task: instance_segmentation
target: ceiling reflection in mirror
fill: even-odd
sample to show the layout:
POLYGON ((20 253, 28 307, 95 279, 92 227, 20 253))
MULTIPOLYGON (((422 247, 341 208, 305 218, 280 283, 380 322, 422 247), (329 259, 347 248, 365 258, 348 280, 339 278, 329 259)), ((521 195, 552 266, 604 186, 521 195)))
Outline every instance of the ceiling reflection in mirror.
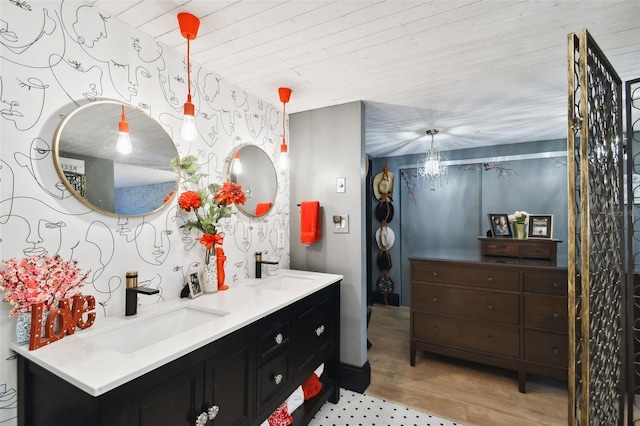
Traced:
POLYGON ((272 208, 275 202, 277 191, 277 177, 275 168, 268 154, 259 147, 252 145, 245 145, 234 151, 229 164, 228 175, 228 180, 240 185, 247 196, 245 205, 237 205, 238 210, 247 215, 253 217, 259 217, 267 214, 272 208))
POLYGON ((171 159, 178 156, 176 148, 170 137, 158 122, 145 113, 128 104, 114 101, 98 101, 78 108, 66 117, 56 131, 53 147, 56 170, 68 189, 84 204, 105 214, 117 216, 136 216, 151 213, 163 207, 177 184, 177 177, 169 165, 171 159), (115 148, 118 140, 119 123, 122 118, 122 104, 129 127, 132 150, 129 154, 122 154, 115 148))

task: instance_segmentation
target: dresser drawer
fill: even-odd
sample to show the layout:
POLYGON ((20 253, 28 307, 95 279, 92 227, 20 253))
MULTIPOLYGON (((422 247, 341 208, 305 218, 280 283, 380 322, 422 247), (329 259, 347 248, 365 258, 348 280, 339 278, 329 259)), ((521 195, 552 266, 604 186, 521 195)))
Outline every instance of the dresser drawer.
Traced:
POLYGON ((534 244, 521 245, 519 248, 518 253, 520 257, 532 258, 543 259, 552 259, 554 256, 554 250, 556 246, 544 243, 534 244))
POLYGON ((527 270, 523 272, 524 290, 525 292, 534 293, 539 293, 552 295, 567 296, 568 292, 568 276, 566 270, 561 270, 553 271, 549 270, 545 271, 539 271, 527 270))
POLYGON ((257 377, 258 401, 262 404, 267 403, 269 400, 278 390, 286 388, 290 381, 289 369, 290 365, 288 353, 285 352, 264 364, 263 366, 258 369, 257 377))
POLYGON ((454 346, 460 348, 469 349, 499 355, 514 357, 519 357, 519 329, 515 327, 504 326, 464 320, 428 314, 420 312, 412 312, 412 321, 413 337, 418 340, 454 346))
POLYGON ((525 294, 524 299, 524 326, 531 327, 567 332, 568 330, 568 301, 566 297, 534 294, 525 294))
POLYGON ((519 291, 519 275, 518 271, 502 270, 497 269, 465 267, 438 262, 412 262, 411 267, 411 277, 412 281, 453 284, 494 289, 503 290, 519 291))
POLYGON ((263 327, 260 331, 258 339, 258 354, 261 362, 278 353, 284 348, 287 347, 290 341, 290 323, 288 319, 281 319, 281 320, 269 323, 268 327, 263 327))
POLYGON ((478 319, 493 322, 508 324, 519 324, 519 295, 506 293, 465 289, 456 287, 448 287, 440 285, 420 283, 415 283, 412 287, 412 304, 414 309, 459 316, 469 319, 478 319))
POLYGON ((528 331, 524 331, 524 352, 525 360, 538 363, 567 368, 568 364, 568 337, 565 335, 547 334, 542 332, 528 331))
POLYGON ((510 243, 506 241, 504 242, 494 242, 496 243, 489 242, 485 243, 485 250, 484 254, 488 255, 499 256, 505 256, 516 257, 518 254, 518 246, 514 243, 510 243))

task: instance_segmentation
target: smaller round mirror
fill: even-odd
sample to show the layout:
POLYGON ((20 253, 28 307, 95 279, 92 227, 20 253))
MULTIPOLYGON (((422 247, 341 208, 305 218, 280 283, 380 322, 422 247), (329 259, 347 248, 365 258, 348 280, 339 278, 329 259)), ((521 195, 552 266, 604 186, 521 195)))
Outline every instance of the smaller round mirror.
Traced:
POLYGON ((159 123, 145 113, 128 104, 115 101, 98 101, 80 107, 69 114, 57 129, 53 142, 54 163, 59 176, 71 193, 87 206, 108 215, 115 216, 139 216, 159 210, 167 203, 177 184, 177 177, 169 165, 171 159, 178 156, 175 145, 169 135, 159 123), (122 133, 128 128, 128 147, 122 147, 122 133), (122 126, 123 121, 128 126, 122 126))
POLYGON ((237 205, 238 210, 247 215, 253 217, 259 217, 267 214, 274 205, 277 193, 277 177, 275 168, 267 153, 260 148, 254 145, 245 145, 235 150, 231 158, 227 175, 228 180, 237 184, 241 185, 247 197, 245 205, 237 205))

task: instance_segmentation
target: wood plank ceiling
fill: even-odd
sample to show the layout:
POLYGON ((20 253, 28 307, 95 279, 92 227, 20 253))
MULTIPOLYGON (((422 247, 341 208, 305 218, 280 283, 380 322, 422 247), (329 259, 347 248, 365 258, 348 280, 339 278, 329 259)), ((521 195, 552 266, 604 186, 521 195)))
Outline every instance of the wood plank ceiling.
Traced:
POLYGON ((181 53, 186 53, 186 43, 179 31, 176 15, 184 10, 202 19, 198 37, 191 44, 193 62, 203 66, 250 93, 275 105, 280 105, 277 87, 292 87, 293 93, 286 112, 293 113, 360 100, 365 101, 365 149, 373 158, 424 152, 430 139, 424 134, 429 127, 442 130, 436 138, 436 146, 443 151, 483 146, 566 138, 567 61, 566 56, 566 35, 587 27, 624 81, 640 77, 640 1, 560 0, 548 1, 498 0, 380 1, 319 1, 309 0, 271 1, 97 0, 90 3, 181 53))

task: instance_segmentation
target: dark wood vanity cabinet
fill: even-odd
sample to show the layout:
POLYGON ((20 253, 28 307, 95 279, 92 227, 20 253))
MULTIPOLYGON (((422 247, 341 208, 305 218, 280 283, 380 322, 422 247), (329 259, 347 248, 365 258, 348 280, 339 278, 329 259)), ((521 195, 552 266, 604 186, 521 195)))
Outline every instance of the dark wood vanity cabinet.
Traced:
POLYGON ((89 425, 118 426, 194 425, 198 415, 215 406, 219 409, 216 417, 208 422, 206 426, 260 425, 322 362, 326 365, 322 376, 323 388, 321 394, 307 401, 293 416, 295 425, 306 425, 321 406, 328 400, 336 402, 340 399, 337 378, 339 359, 339 283, 335 283, 262 319, 97 397, 92 396, 61 378, 23 357, 18 355, 19 398, 18 421, 19 426, 85 426, 89 425))
POLYGON ((525 392, 527 373, 534 373, 563 379, 567 378, 568 355, 567 272, 564 268, 491 263, 487 262, 411 258, 410 363, 415 366, 417 346, 427 351, 497 366, 518 371, 520 392, 525 392))

